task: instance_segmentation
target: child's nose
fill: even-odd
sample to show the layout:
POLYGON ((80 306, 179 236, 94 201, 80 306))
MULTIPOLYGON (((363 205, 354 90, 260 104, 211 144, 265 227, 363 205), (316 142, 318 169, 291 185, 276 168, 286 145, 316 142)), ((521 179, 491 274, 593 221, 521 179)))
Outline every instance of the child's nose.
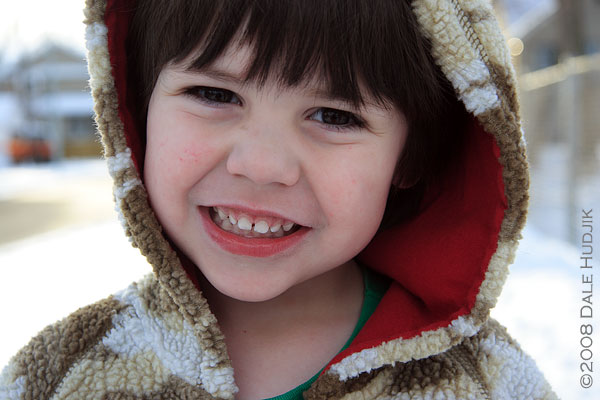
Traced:
POLYGON ((286 141, 285 134, 275 129, 264 128, 257 130, 246 130, 237 136, 237 140, 227 158, 227 171, 233 175, 244 176, 257 184, 264 185, 272 183, 280 183, 290 187, 299 181, 301 170, 299 161, 293 149, 293 144, 286 141))

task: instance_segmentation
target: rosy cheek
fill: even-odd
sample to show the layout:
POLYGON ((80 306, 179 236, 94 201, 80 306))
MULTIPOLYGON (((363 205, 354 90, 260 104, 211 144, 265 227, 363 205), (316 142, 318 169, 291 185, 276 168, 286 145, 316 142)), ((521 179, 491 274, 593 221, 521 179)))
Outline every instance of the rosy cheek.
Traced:
POLYGON ((170 137, 166 141, 164 145, 165 152, 168 152, 174 160, 177 160, 180 166, 189 165, 196 165, 201 162, 206 158, 207 153, 210 153, 210 149, 206 144, 201 142, 198 133, 199 130, 188 124, 179 123, 179 129, 171 131, 170 137))
POLYGON ((215 155, 215 149, 205 143, 201 145, 185 147, 181 150, 177 157, 181 165, 194 166, 192 167, 197 168, 203 164, 209 163, 211 159, 213 159, 215 155))

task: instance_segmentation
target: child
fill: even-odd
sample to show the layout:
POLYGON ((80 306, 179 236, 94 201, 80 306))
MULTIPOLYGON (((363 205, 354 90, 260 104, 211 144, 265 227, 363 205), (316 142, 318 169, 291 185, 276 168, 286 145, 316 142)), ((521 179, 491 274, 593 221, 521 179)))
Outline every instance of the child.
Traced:
POLYGON ((127 234, 154 267, 154 273, 120 293, 81 310, 45 330, 14 358, 1 376, 0 397, 14 399, 297 399, 419 399, 423 398, 552 399, 556 397, 533 362, 489 315, 507 274, 525 218, 528 180, 512 68, 490 7, 485 2, 452 0, 206 1, 172 0, 87 0, 89 67, 98 125, 115 185, 114 197, 127 234))

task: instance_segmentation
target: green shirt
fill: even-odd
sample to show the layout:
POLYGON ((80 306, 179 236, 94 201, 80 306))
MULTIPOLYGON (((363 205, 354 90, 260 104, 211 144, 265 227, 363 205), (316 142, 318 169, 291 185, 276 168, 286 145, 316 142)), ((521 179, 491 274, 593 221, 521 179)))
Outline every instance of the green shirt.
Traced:
MULTIPOLYGON (((340 351, 347 349, 373 313, 389 286, 389 282, 383 277, 365 267, 361 267, 364 283, 364 298, 359 318, 355 327, 350 337, 340 351)), ((265 400, 303 400, 302 394, 310 387, 322 372, 321 370, 306 382, 287 392, 278 396, 267 399, 265 400)))

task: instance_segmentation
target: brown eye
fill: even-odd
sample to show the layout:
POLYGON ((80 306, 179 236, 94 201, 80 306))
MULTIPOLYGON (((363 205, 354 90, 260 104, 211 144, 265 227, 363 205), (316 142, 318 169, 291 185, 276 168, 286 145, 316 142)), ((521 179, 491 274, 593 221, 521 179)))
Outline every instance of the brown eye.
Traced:
POLYGON ((353 117, 351 113, 333 109, 326 109, 328 108, 322 110, 322 119, 324 123, 334 125, 347 125, 353 121, 353 117))
POLYGON ((339 130, 346 129, 361 128, 365 125, 362 119, 350 112, 346 111, 329 108, 320 108, 310 116, 310 119, 320 122, 331 128, 339 130))
POLYGON ((203 102, 214 105, 221 104, 231 103, 238 104, 242 103, 234 92, 224 89, 211 87, 206 87, 198 86, 196 87, 188 88, 185 93, 203 102))
POLYGON ((234 98, 234 94, 232 92, 220 89, 212 88, 205 88, 200 91, 206 99, 211 101, 223 103, 232 102, 230 101, 234 98))

